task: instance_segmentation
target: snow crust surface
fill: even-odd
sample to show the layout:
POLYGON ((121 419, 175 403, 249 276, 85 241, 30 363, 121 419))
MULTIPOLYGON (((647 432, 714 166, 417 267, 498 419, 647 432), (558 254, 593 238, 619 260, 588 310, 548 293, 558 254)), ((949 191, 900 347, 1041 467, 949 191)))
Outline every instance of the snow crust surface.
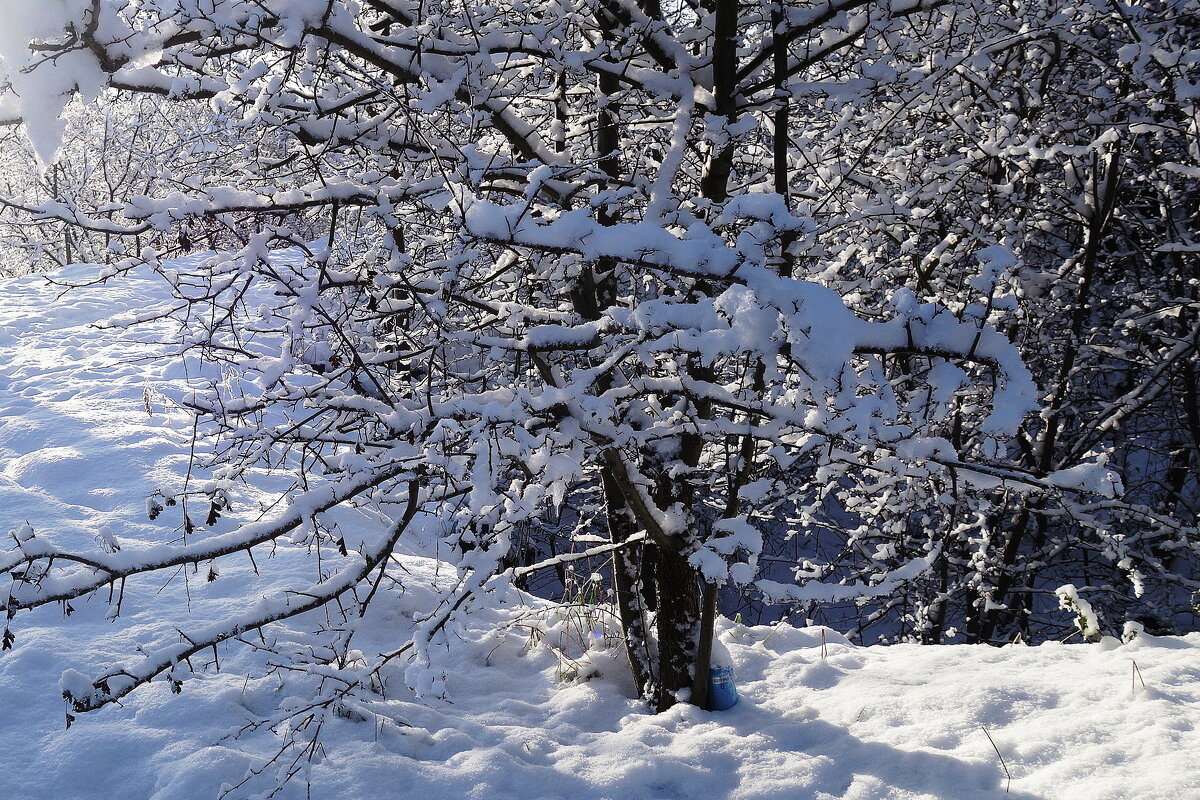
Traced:
MULTIPOLYGON (((457 625, 441 650, 446 696, 416 698, 395 669, 368 706, 328 718, 318 754, 277 796, 360 800, 386 798, 521 800, 774 798, 1091 800, 1200 798, 1200 635, 1025 647, 855 647, 830 629, 720 625, 720 637, 733 659, 741 702, 728 712, 708 713, 683 704, 654 716, 636 698, 619 649, 603 635, 603 609, 566 612, 511 589, 457 625), (575 634, 590 647, 568 671, 558 653, 575 634)), ((273 582, 311 569, 304 559, 279 556, 257 578, 247 567, 227 566, 212 584, 186 575, 131 584, 122 615, 110 623, 104 598, 77 601, 69 620, 55 607, 17 617, 15 647, 0 658, 0 796, 9 800, 186 800, 217 797, 258 769, 264 774, 227 797, 263 796, 270 789, 281 732, 245 727, 304 697, 308 684, 266 671, 262 658, 235 648, 221 650, 221 671, 208 670, 184 682, 180 696, 158 680, 120 706, 82 716, 67 730, 59 680, 66 669, 89 675, 130 656, 136 644, 171 636, 173 623, 228 611, 272 591, 273 582)), ((30 529, 61 541, 152 544, 176 536, 170 525, 146 520, 146 497, 156 488, 179 486, 187 470, 191 418, 169 402, 183 393, 193 366, 156 358, 170 325, 155 323, 132 334, 91 325, 117 313, 144 310, 166 296, 153 275, 137 275, 57 297, 57 289, 35 276, 4 281, 0 324, 0 532, 30 529)), ((364 653, 391 651, 452 570, 414 553, 404 562, 403 593, 380 604, 356 647, 364 653)), ((76 280, 97 271, 81 265, 65 273, 76 280)), ((303 638, 301 622, 276 636, 303 638)))

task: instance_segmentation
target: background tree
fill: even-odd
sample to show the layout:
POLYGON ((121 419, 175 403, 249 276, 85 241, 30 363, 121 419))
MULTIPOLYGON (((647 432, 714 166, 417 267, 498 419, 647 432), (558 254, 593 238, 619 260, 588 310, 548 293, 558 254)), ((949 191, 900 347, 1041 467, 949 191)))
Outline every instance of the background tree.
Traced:
MULTIPOLYGON (((110 263, 150 246, 163 257, 242 245, 263 222, 289 225, 297 234, 316 239, 328 229, 325 220, 315 229, 302 213, 288 218, 252 215, 244 212, 182 218, 129 235, 113 231, 105 218, 132 198, 159 196, 203 186, 227 168, 224 159, 231 150, 252 161, 278 156, 277 135, 268 128, 251 135, 230 125, 228 118, 212 114, 205 103, 172 101, 153 95, 110 92, 91 104, 72 103, 62 111, 63 137, 50 164, 42 164, 20 129, 11 126, 3 131, 3 195, 0 201, 0 264, 10 275, 52 269, 75 263, 110 263)), ((256 185, 252 174, 240 175, 242 186, 256 185)))

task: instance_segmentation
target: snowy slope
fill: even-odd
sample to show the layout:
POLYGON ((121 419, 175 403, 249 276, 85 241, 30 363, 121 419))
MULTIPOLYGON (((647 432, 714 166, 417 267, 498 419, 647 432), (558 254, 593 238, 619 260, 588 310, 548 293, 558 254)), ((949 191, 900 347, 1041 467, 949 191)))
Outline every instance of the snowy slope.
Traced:
MULTIPOLYGON (((513 591, 454 630, 437 665, 446 672, 444 697, 413 697, 398 664, 374 692, 363 691, 321 716, 320 746, 279 796, 360 800, 386 798, 522 800, 784 798, 964 798, 1062 799, 1200 798, 1200 636, 1036 647, 902 646, 855 648, 831 630, 723 625, 722 638, 734 657, 742 703, 726 713, 707 713, 682 705, 662 715, 650 715, 636 700, 601 614, 593 609, 558 610, 513 591), (595 642, 590 653, 571 652, 583 642, 595 642)), ((295 761, 294 750, 271 762, 290 733, 287 725, 254 727, 256 722, 304 705, 319 687, 305 675, 268 674, 262 657, 236 649, 220 652, 221 667, 186 682, 180 696, 159 680, 120 706, 80 717, 67 731, 58 680, 64 668, 92 674, 128 656, 135 644, 170 638, 173 624, 238 607, 243 594, 269 594, 274 582, 306 567, 302 559, 279 558, 257 579, 246 565, 229 564, 213 584, 188 575, 131 586, 120 618, 109 623, 104 600, 77 603, 69 620, 55 607, 17 618, 16 645, 0 657, 0 799, 212 799, 251 776, 227 797, 264 796, 295 761)), ((5 281, 0 309, 0 533, 28 523, 39 535, 86 542, 104 527, 118 541, 162 541, 176 535, 172 522, 147 520, 144 499, 157 488, 177 488, 185 478, 192 419, 171 405, 198 367, 151 357, 165 348, 144 342, 169 335, 171 325, 155 323, 136 335, 89 325, 121 311, 167 301, 152 276, 136 276, 61 296, 39 276, 5 281)), ((353 646, 367 654, 394 649, 412 612, 428 604, 444 568, 415 554, 407 563, 403 599, 374 611, 373 626, 353 646)), ((95 273, 95 267, 72 267, 72 279, 95 273)), ((301 625, 277 635, 303 639, 301 625)))

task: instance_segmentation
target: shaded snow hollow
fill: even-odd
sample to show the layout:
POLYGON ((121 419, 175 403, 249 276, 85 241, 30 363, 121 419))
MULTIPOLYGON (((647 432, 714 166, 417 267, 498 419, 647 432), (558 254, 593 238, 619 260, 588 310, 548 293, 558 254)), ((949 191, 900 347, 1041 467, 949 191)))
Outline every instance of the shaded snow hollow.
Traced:
MULTIPOLYGON (((394 672, 384 694, 325 723, 319 757, 277 796, 361 800, 387 798, 514 800, 627 800, 757 798, 1104 800, 1200 798, 1200 636, 1031 647, 915 646, 853 647, 832 630, 722 625, 720 633, 734 660, 742 702, 727 713, 706 713, 684 705, 654 716, 635 700, 620 657, 599 640, 575 680, 554 651, 601 620, 560 612, 512 590, 454 631, 439 666, 447 672, 445 698, 413 698, 394 672)), ((171 621, 198 615, 237 607, 244 593, 270 593, 271 578, 255 579, 245 566, 230 565, 215 583, 158 578, 131 587, 126 609, 115 623, 105 621, 105 598, 78 602, 69 621, 54 607, 17 618, 15 649, 0 656, 0 797, 10 800, 188 800, 215 797, 275 755, 280 738, 266 730, 228 736, 288 702, 305 684, 265 674, 260 659, 235 649, 222 650, 222 670, 189 679, 178 697, 158 680, 121 706, 83 716, 67 731, 58 680, 66 668, 93 675, 128 655, 133 644, 170 635, 171 621)), ((4 532, 28 523, 41 535, 83 539, 105 527, 115 539, 161 541, 164 528, 145 519, 146 495, 182 481, 190 432, 188 416, 170 409, 189 371, 173 363, 143 359, 158 348, 123 333, 89 327, 89 323, 163 295, 153 277, 137 276, 61 297, 38 276, 5 281, 0 312, 0 523, 4 532)), ((354 645, 367 654, 392 649, 411 615, 429 602, 445 568, 416 554, 405 562, 407 593, 381 609, 354 645)), ((278 573, 309 569, 304 560, 280 557, 269 565, 278 573)), ((272 787, 260 781, 228 795, 244 798, 272 787)), ((145 340, 169 330, 160 324, 140 335, 145 340)), ((96 268, 73 267, 77 279, 96 268)))

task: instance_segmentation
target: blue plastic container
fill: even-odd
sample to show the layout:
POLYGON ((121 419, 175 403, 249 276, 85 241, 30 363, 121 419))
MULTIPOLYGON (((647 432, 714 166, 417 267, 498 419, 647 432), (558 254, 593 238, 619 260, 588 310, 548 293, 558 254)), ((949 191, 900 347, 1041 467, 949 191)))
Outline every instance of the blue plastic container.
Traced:
POLYGON ((712 711, 722 711, 731 708, 738 702, 738 696, 734 679, 733 669, 732 665, 710 667, 708 707, 712 711))

